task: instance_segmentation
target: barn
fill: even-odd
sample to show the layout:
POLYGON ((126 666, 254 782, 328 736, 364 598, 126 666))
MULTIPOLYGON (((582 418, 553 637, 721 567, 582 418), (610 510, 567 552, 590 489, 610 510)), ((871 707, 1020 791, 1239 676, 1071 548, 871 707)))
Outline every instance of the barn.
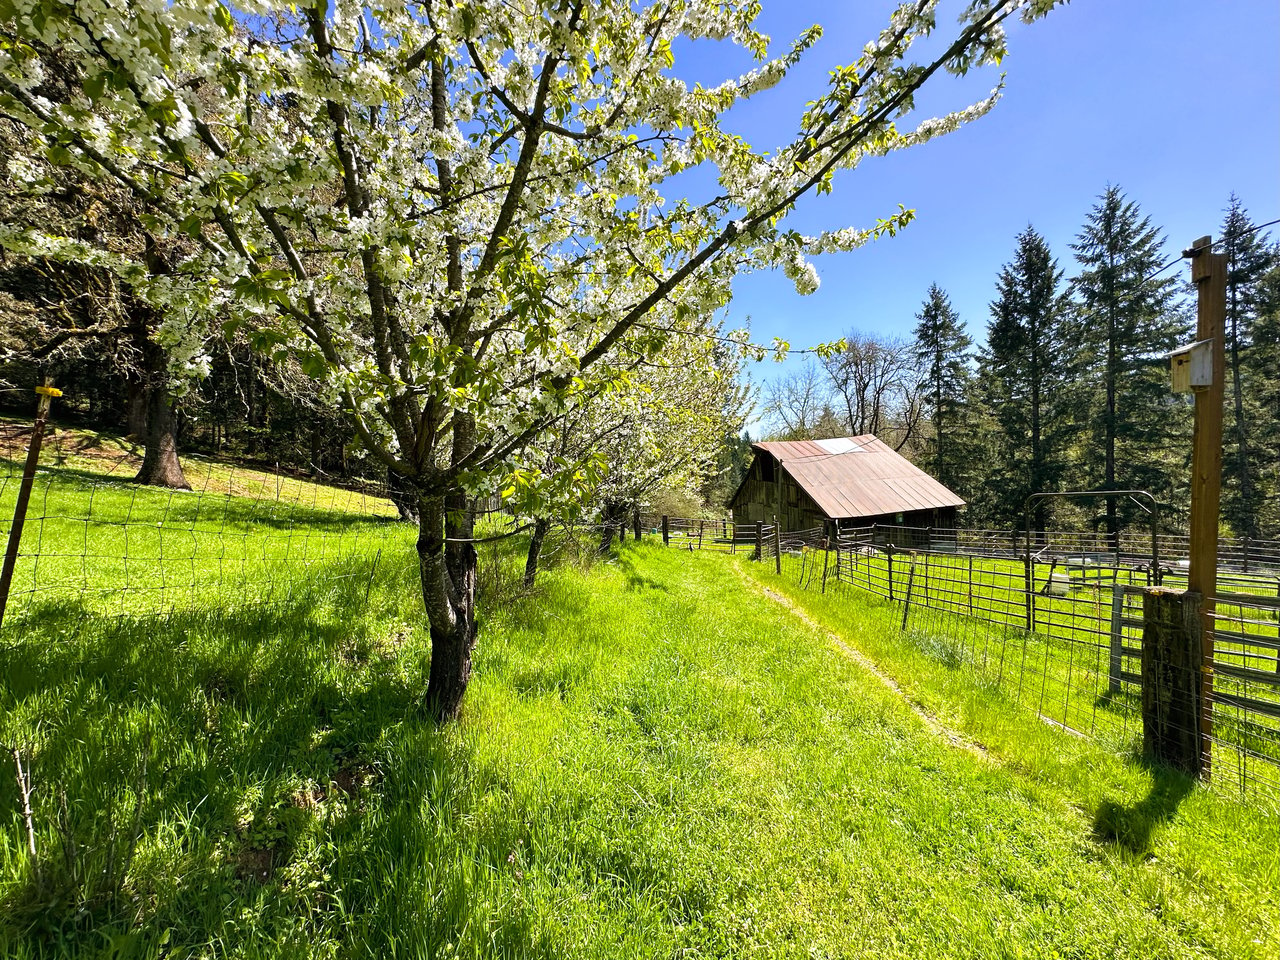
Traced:
MULTIPOLYGON (((858 436, 807 441, 753 443, 754 459, 730 503, 735 524, 770 523, 776 515, 784 532, 821 528, 831 535, 837 527, 880 525, 908 528, 954 528, 957 524, 957 510, 966 504, 960 497, 870 434, 858 436)), ((909 540, 893 537, 899 544, 909 540)))

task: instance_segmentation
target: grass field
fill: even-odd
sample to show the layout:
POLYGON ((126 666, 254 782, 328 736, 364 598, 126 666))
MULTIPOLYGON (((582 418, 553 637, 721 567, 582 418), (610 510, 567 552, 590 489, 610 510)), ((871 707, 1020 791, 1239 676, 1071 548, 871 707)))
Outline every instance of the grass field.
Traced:
MULTIPOLYGON (((290 597, 301 585, 340 577, 368 580, 378 551, 413 542, 413 530, 387 516, 377 502, 350 491, 294 480, 283 483, 277 498, 274 476, 240 469, 230 487, 183 491, 150 488, 80 470, 57 468, 40 470, 35 479, 6 619, 23 617, 34 630, 43 620, 60 629, 82 614, 112 612, 127 615, 207 609, 290 597)), ((21 476, 15 463, 0 461, 0 541, 7 537, 21 476)))
MULTIPOLYGON (((1074 569, 1069 592, 1058 597, 1040 591, 1052 572, 1065 570, 1047 563, 1035 564, 1034 633, 1027 630, 1025 567, 1020 561, 946 554, 898 554, 891 565, 884 553, 844 553, 838 564, 818 551, 783 552, 784 576, 818 591, 825 559, 831 590, 859 604, 869 593, 901 602, 910 594, 909 629, 916 643, 930 646, 966 669, 980 670, 1008 696, 1032 708, 1041 717, 1125 750, 1141 735, 1140 659, 1142 606, 1141 589, 1123 596, 1121 637, 1124 651, 1118 685, 1111 684, 1112 583, 1142 587, 1146 582, 1144 570, 1074 569)), ((1216 644, 1216 693, 1246 697, 1261 705, 1256 711, 1222 704, 1215 709, 1215 736, 1220 744, 1217 780, 1226 790, 1259 785, 1280 796, 1280 662, 1280 610, 1275 607, 1276 578, 1269 575, 1235 576, 1225 585, 1217 606, 1218 628, 1248 635, 1248 643, 1220 636, 1216 644), (1262 601, 1232 600, 1232 592, 1258 595, 1262 601), (1230 676, 1231 668, 1247 668, 1230 676)), ((1185 577, 1168 576, 1166 586, 1185 588, 1185 577)))
MULTIPOLYGON (((535 593, 518 590, 519 541, 487 548, 476 670, 461 723, 437 730, 418 710, 429 650, 418 606, 411 530, 355 518, 367 530, 344 555, 296 567, 303 582, 261 604, 237 578, 206 579, 194 598, 160 617, 118 611, 129 599, 28 615, 19 644, 0 651, 0 739, 30 758, 38 856, 29 858, 13 767, 0 780, 0 956, 471 957, 1279 957, 1280 813, 1266 805, 1234 803, 1176 776, 1050 729, 975 675, 906 640, 892 628, 898 609, 873 600, 853 606, 774 577, 767 565, 627 543, 615 559, 588 567, 567 561, 545 572, 535 593), (832 635, 898 680, 905 700, 839 647, 832 635), (923 723, 908 701, 913 699, 955 736, 923 723)), ((280 529, 248 519, 235 531, 244 556, 269 558, 280 529)), ((213 567, 213 548, 197 553, 196 570, 213 567)), ((317 515, 318 530, 352 521, 317 515)))
MULTIPOLYGON (((250 465, 206 456, 182 455, 180 459, 186 479, 195 495, 223 495, 311 508, 394 518, 398 514, 393 504, 385 498, 320 483, 275 468, 250 465)), ((143 446, 119 435, 53 423, 47 428, 40 461, 44 472, 54 470, 61 476, 77 474, 87 479, 103 479, 125 483, 137 474, 142 462, 143 446)), ((0 483, 21 471, 29 437, 31 421, 0 416, 0 483)))

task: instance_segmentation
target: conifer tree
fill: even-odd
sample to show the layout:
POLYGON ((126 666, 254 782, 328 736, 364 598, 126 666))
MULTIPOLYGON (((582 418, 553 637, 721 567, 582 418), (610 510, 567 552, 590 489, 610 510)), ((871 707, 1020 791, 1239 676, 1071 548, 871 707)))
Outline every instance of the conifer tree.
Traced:
POLYGON ((1226 317, 1225 332, 1231 411, 1225 431, 1223 509, 1223 514, 1237 535, 1256 538, 1259 534, 1259 492, 1256 481, 1258 451, 1254 449, 1254 433, 1251 427, 1253 399, 1247 381, 1248 373, 1245 358, 1251 347, 1250 333, 1260 305, 1262 280, 1271 264, 1271 255, 1265 235, 1257 229, 1240 199, 1232 193, 1217 248, 1228 256, 1226 317))
MULTIPOLYGON (((1187 449, 1189 440, 1177 440, 1188 430, 1187 405, 1170 394, 1164 356, 1186 336, 1186 327, 1174 308, 1174 277, 1149 279, 1160 267, 1164 242, 1160 233, 1118 186, 1108 186, 1090 211, 1072 249, 1082 272, 1073 281, 1080 349, 1079 402, 1072 411, 1081 425, 1082 450, 1080 483, 1090 489, 1144 488, 1166 499, 1173 471, 1170 453, 1187 449)), ((1106 504, 1106 530, 1114 537, 1119 533, 1121 505, 1111 497, 1106 504)))
POLYGON ((1271 266, 1259 284, 1255 311, 1249 330, 1250 348, 1244 363, 1255 406, 1252 421, 1254 435, 1270 440, 1257 445, 1258 529, 1260 535, 1268 539, 1280 539, 1280 444, 1274 439, 1280 436, 1280 245, 1270 249, 1271 266))
POLYGON ((932 421, 932 436, 925 441, 934 474, 944 485, 960 491, 968 486, 965 482, 966 449, 964 425, 970 370, 968 363, 972 341, 944 291, 936 283, 931 285, 921 309, 914 334, 916 360, 924 375, 922 398, 932 421))
MULTIPOLYGON (((988 328, 987 344, 980 358, 980 396, 991 420, 992 446, 987 459, 991 473, 984 486, 986 515, 995 523, 1016 524, 1023 520, 1024 503, 1031 493, 1059 490, 1065 470, 1069 436, 1064 410, 1073 363, 1065 296, 1060 288, 1063 274, 1045 239, 1030 226, 1018 236, 1015 257, 1000 270, 988 328)), ((1031 519, 1036 530, 1046 530, 1050 512, 1049 504, 1041 500, 1031 519)))

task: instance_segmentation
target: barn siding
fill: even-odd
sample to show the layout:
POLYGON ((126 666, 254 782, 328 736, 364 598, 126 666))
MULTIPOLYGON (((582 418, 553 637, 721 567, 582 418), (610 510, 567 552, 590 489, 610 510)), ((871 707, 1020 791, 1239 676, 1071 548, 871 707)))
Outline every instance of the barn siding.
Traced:
POLYGON ((784 532, 823 526, 826 516, 808 494, 784 471, 777 471, 776 460, 772 466, 774 480, 767 480, 761 475, 771 470, 763 456, 758 454, 731 504, 735 524, 749 524, 759 522, 770 524, 777 515, 784 532))

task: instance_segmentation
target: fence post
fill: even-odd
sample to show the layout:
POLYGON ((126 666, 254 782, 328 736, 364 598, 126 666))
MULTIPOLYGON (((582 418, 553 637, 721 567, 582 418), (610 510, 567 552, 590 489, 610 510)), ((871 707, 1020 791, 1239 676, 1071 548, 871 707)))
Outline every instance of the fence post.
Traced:
POLYGON ((755 543, 754 560, 759 561, 763 560, 763 521, 757 521, 755 525, 755 543))
POLYGON ((780 575, 781 573, 781 554, 780 531, 780 525, 776 514, 774 517, 774 540, 775 562, 775 572, 780 575))
POLYGON ((1214 611, 1216 602, 1225 366, 1224 337, 1228 259, 1226 253, 1213 253, 1209 236, 1195 240, 1190 250, 1183 253, 1191 259, 1191 278, 1197 289, 1197 314, 1196 341, 1211 341, 1211 382, 1207 388, 1195 391, 1190 513, 1190 542, 1187 587, 1200 595, 1201 628, 1198 636, 1202 660, 1195 666, 1203 681, 1200 726, 1204 762, 1196 767, 1207 781, 1210 775, 1213 722, 1214 611))
POLYGON ((1200 723, 1203 699, 1201 597, 1197 592, 1150 588, 1143 595, 1142 673, 1143 753, 1148 757, 1197 777, 1201 775, 1205 759, 1200 723))
POLYGON ((906 594, 904 601, 904 608, 901 629, 905 632, 907 625, 908 617, 912 596, 912 591, 916 561, 916 555, 913 551, 911 557, 906 594))
POLYGON ((887 570, 888 574, 888 599, 893 602, 894 596, 893 573, 893 562, 894 548, 892 543, 888 543, 886 546, 887 570))
POLYGON ((971 554, 968 558, 968 606, 969 614, 972 615, 973 611, 973 565, 974 559, 971 554))
POLYGON ((1121 674, 1123 665, 1123 654, 1122 647, 1123 631, 1121 623, 1124 605, 1124 591, 1121 585, 1113 583, 1110 634, 1109 673, 1108 691, 1112 694, 1118 694, 1122 688, 1121 674))
POLYGON ((700 519, 699 523, 698 542, 698 549, 701 550, 705 523, 705 519, 700 519))
POLYGON ((44 431, 53 398, 61 395, 61 391, 47 383, 35 388, 39 398, 26 460, 15 505, 13 521, 10 529, 6 551, 0 575, 0 624, 1 626, 16 564, 25 518, 43 439, 44 431))
POLYGON ((669 518, 667 515, 663 515, 661 519, 662 537, 664 546, 669 546, 669 518))
MULTIPOLYGON (((823 571, 821 592, 825 595, 825 590, 828 572, 828 567, 830 559, 830 549, 824 550, 824 566, 823 571)), ((837 566, 839 562, 837 553, 837 566)), ((838 551, 838 540, 836 550, 838 551)))

